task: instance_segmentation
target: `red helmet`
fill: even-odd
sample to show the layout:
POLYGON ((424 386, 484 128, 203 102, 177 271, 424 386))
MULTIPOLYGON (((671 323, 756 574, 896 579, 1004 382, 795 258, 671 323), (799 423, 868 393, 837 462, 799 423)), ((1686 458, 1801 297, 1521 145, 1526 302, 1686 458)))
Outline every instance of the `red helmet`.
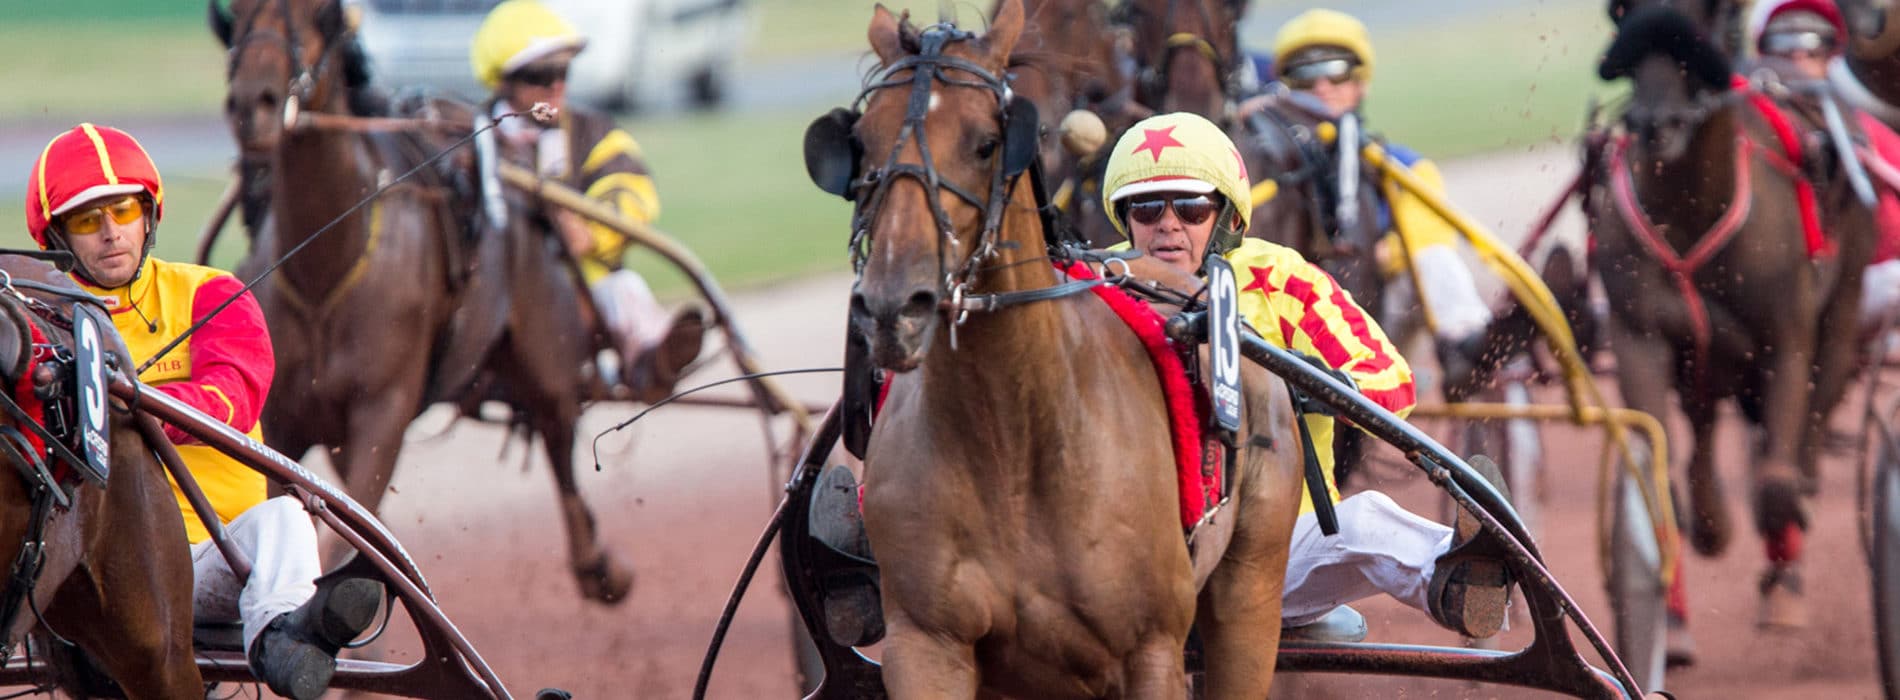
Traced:
POLYGON ((49 141, 29 175, 25 206, 27 229, 42 250, 49 244, 46 235, 55 217, 100 197, 121 194, 143 193, 151 199, 153 223, 162 217, 163 187, 157 168, 143 147, 129 134, 114 128, 83 123, 49 141))
POLYGON ((1786 17, 1788 28, 1829 34, 1834 42, 1845 42, 1848 36, 1848 29, 1843 15, 1833 0, 1770 0, 1753 5, 1749 19, 1749 30, 1754 39, 1758 51, 1764 50, 1763 43, 1771 29, 1777 29, 1777 18, 1786 17), (1798 13, 1808 14, 1809 18, 1799 18, 1792 16, 1798 13))

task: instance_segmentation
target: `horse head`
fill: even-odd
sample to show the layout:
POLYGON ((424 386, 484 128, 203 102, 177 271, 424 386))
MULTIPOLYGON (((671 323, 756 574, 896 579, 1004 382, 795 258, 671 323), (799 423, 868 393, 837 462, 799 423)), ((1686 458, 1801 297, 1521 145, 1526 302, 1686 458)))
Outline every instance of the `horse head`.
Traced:
POLYGON ((1372 304, 1381 298, 1382 278, 1373 252, 1381 235, 1378 182, 1371 170, 1356 162, 1349 168, 1341 168, 1339 148, 1319 139, 1320 125, 1330 122, 1326 108, 1302 93, 1281 94, 1229 132, 1241 150, 1249 173, 1255 183, 1252 222, 1247 235, 1291 247, 1326 270, 1356 298, 1372 304), (1339 179, 1348 176, 1356 176, 1356 190, 1342 190, 1339 179), (1356 191, 1354 198, 1345 201, 1343 191, 1356 191))
POLYGON ((1629 7, 1619 16, 1618 30, 1599 67, 1599 76, 1606 81, 1629 77, 1632 83, 1631 103, 1623 118, 1627 126, 1642 140, 1645 151, 1668 163, 1683 159, 1704 123, 1729 104, 1731 67, 1730 58, 1711 37, 1710 29, 1720 20, 1720 3, 1713 1, 1687 4, 1690 12, 1661 1, 1629 7))
MULTIPOLYGON (((946 304, 959 300, 997 250, 1012 246, 998 239, 1014 181, 1037 155, 1037 115, 1030 101, 1013 99, 1004 77, 1008 59, 1025 22, 1020 0, 1009 0, 1000 9, 987 35, 978 36, 943 23, 919 29, 879 7, 869 27, 868 38, 881 63, 859 98, 861 113, 838 109, 816 121, 806 135, 807 167, 822 189, 856 200, 851 249, 861 278, 851 304, 852 322, 871 339, 872 358, 882 367, 905 372, 918 366, 936 333, 946 304)), ((1040 245, 1040 240, 1014 246, 1040 245)))
POLYGON ((207 11, 213 33, 228 50, 226 116, 242 152, 253 156, 273 151, 301 111, 337 111, 346 108, 345 82, 351 74, 365 73, 362 57, 347 36, 352 31, 340 0, 234 0, 229 10, 210 0, 207 11))
POLYGON ((1226 90, 1228 74, 1239 61, 1237 29, 1242 3, 1226 0, 1131 0, 1122 8, 1134 33, 1133 54, 1141 66, 1136 92, 1137 100, 1161 113, 1184 111, 1196 113, 1218 122, 1224 117, 1228 99, 1226 90))

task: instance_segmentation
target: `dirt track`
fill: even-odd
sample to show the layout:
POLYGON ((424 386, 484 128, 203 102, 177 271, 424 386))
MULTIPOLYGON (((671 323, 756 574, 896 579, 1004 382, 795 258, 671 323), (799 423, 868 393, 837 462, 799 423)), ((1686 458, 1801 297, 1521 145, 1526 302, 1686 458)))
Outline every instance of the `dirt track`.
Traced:
MULTIPOLYGON (((538 452, 525 459, 516 441, 501 458, 503 435, 491 426, 461 425, 442 436, 445 414, 431 413, 415 424, 384 513, 429 577, 442 605, 519 696, 553 684, 584 698, 686 697, 723 600, 777 497, 754 416, 736 411, 683 407, 659 411, 630 430, 603 439, 603 470, 594 472, 583 450, 581 479, 608 541, 635 564, 639 577, 632 599, 616 608, 580 601, 567 569, 566 545, 545 461, 538 452)), ((1725 558, 1691 561, 1688 573, 1702 664, 1672 677, 1671 688, 1682 697, 1877 697, 1866 571, 1852 530, 1853 498, 1847 458, 1830 459, 1816 529, 1810 534, 1808 583, 1816 624, 1802 633, 1777 637, 1756 634, 1754 581, 1762 562, 1757 538, 1743 531, 1725 558)), ((1542 543, 1554 570, 1595 620, 1608 622, 1592 538, 1595 437, 1554 427, 1546 431, 1548 516, 1542 543)), ((750 292, 738 298, 740 319, 771 369, 836 365, 848 280, 834 276, 750 292)), ((711 689, 713 698, 781 698, 794 696, 787 607, 769 566, 739 614, 711 689)), ((1543 151, 1447 165, 1452 191, 1484 223, 1515 234, 1568 173, 1563 151, 1543 151)), ((1526 692, 1452 684, 1288 677, 1282 697, 1425 696, 1520 697, 1526 692)), ((1456 643, 1417 613, 1384 599, 1359 606, 1372 622, 1374 641, 1456 643)), ((1439 502, 1421 477, 1388 466, 1371 469, 1379 485, 1421 514, 1439 514, 1439 502)), ((1733 508, 1741 508, 1742 434, 1732 418, 1724 424, 1722 458, 1733 508)), ((796 394, 818 402, 836 394, 835 376, 789 378, 796 394)), ((597 406, 584 419, 583 435, 631 415, 632 406, 597 406)), ((728 376, 724 367, 699 377, 728 376)), ((1506 639, 1521 642, 1523 625, 1506 639)))
MULTIPOLYGON (((630 444, 620 433, 603 441, 614 450, 598 474, 587 468, 582 479, 608 538, 637 564, 640 577, 632 601, 614 608, 579 601, 566 568, 565 544, 545 467, 538 456, 526 471, 518 448, 499 461, 500 432, 483 426, 460 427, 448 438, 426 439, 444 421, 434 414, 418 422, 387 508, 388 521, 426 568, 446 608, 518 694, 556 684, 589 698, 685 697, 723 600, 775 498, 755 418, 743 413, 710 409, 664 410, 640 423, 630 444)), ((1831 458, 1810 548, 1808 582, 1816 623, 1804 632, 1780 637, 1756 634, 1754 582, 1762 563, 1759 540, 1744 530, 1724 558, 1691 560, 1688 572, 1701 665, 1672 676, 1670 687, 1682 697, 1877 697, 1867 578, 1853 531, 1853 491, 1847 455, 1831 458)), ((1548 523, 1541 541, 1554 569, 1595 620, 1609 622, 1593 541, 1595 436, 1566 428, 1546 429, 1548 523)), ((773 369, 835 365, 847 280, 832 276, 741 295, 739 317, 773 369)), ((1479 220, 1505 234, 1520 233, 1571 168, 1559 149, 1446 164, 1451 190, 1479 220)), ((793 697, 787 609, 771 578, 763 578, 742 608, 711 690, 715 698, 793 697)), ((1341 698, 1374 695, 1517 697, 1527 693, 1446 683, 1391 682, 1325 676, 1287 682, 1282 695, 1341 698)), ((1385 599, 1360 606, 1374 624, 1373 640, 1455 644, 1421 615, 1385 599)), ((1438 498, 1420 477, 1388 467, 1372 469, 1383 488, 1420 513, 1439 514, 1438 498)), ((1742 508, 1743 435, 1732 417, 1719 433, 1732 508, 1742 508)), ((834 377, 791 379, 799 395, 818 401, 836 393, 834 377)), ((605 406, 589 412, 585 427, 592 431, 630 414, 629 407, 605 406)), ((1528 631, 1522 625, 1506 639, 1521 640, 1528 631)))

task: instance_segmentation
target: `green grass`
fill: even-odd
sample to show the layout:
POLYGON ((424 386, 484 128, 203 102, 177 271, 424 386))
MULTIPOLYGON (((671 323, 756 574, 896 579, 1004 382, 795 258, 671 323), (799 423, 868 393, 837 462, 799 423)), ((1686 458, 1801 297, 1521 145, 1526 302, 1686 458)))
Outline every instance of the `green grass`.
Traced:
MULTIPOLYGON (((625 123, 642 145, 655 175, 663 206, 658 226, 695 252, 722 285, 741 287, 799 278, 816 272, 848 270, 845 246, 850 214, 848 203, 820 192, 803 173, 800 136, 815 111, 654 119, 625 123)), ((200 232, 225 185, 224 172, 167 172, 167 203, 155 252, 161 258, 183 261, 191 258, 200 232)), ((633 262, 662 295, 677 295, 688 289, 687 281, 651 254, 634 253, 633 262)), ((0 246, 33 247, 23 230, 22 198, 0 198, 0 225, 11 222, 10 230, 19 232, 0 241, 0 246)), ((234 220, 225 230, 212 262, 228 270, 244 252, 243 236, 234 220)))
POLYGON ((1608 41, 1609 28, 1597 5, 1580 3, 1560 8, 1519 7, 1500 12, 1481 22, 1451 22, 1417 26, 1405 34, 1377 38, 1378 65, 1367 107, 1370 127, 1436 158, 1562 142, 1579 132, 1589 94, 1606 91, 1594 76, 1596 57, 1608 41))
MULTIPOLYGON (((1569 9, 1505 9, 1482 20, 1419 25, 1402 34, 1376 36, 1380 58, 1369 107, 1371 128, 1436 158, 1560 141, 1576 133, 1587 94, 1599 90, 1591 69, 1608 33, 1597 5, 1581 4, 1569 9)), ((664 203, 659 226, 699 254, 723 285, 740 287, 845 269, 849 205, 816 190, 803 175, 801 130, 825 105, 765 112, 640 118, 625 123, 646 150, 664 203)), ((120 23, 130 34, 80 20, 10 22, 0 28, 0 95, 0 119, 101 120, 159 115, 197 115, 214 120, 221 95, 222 53, 195 16, 120 23), (83 52, 68 50, 80 37, 101 36, 83 52), (106 37, 136 35, 137 41, 111 42, 106 37)), ((757 0, 755 7, 768 31, 756 32, 756 54, 781 56, 862 48, 868 2, 757 0)), ((186 259, 225 181, 223 172, 167 172, 168 208, 158 252, 168 259, 186 259)), ((677 295, 685 282, 648 256, 636 254, 636 268, 653 275, 656 288, 677 295)), ((242 251, 242 237, 231 231, 213 261, 230 266, 242 251)), ((0 198, 0 223, 22 221, 18 194, 0 198)), ((966 24, 988 3, 960 1, 966 24)), ((904 3, 934 19, 937 2, 904 3)), ((18 232, 0 245, 32 245, 18 232)))
MULTIPOLYGON (((870 0, 756 0, 751 3, 755 27, 746 50, 746 57, 754 64, 780 58, 814 54, 832 54, 851 51, 868 51, 866 31, 873 14, 874 3, 870 0)), ((935 22, 940 7, 936 0, 883 0, 883 4, 894 13, 907 9, 922 23, 935 22)), ((986 17, 990 0, 959 0, 954 5, 959 14, 958 21, 965 26, 978 26, 986 17)))
MULTIPOLYGON (((40 19, 0 21, 0 91, 0 120, 69 121, 82 120, 105 121, 114 116, 215 115, 224 97, 224 51, 202 21, 162 18, 104 21, 85 19, 40 19)), ((60 3, 32 3, 36 6, 56 6, 60 3)))
MULTIPOLYGON (((802 132, 819 111, 813 110, 628 121, 624 124, 641 144, 653 169, 663 208, 656 225, 693 250, 724 285, 743 285, 785 280, 821 271, 848 271, 846 245, 850 212, 848 203, 819 191, 805 175, 802 157, 802 132)), ((684 280, 662 268, 654 256, 636 254, 635 268, 648 275, 659 290, 684 288, 684 280)))

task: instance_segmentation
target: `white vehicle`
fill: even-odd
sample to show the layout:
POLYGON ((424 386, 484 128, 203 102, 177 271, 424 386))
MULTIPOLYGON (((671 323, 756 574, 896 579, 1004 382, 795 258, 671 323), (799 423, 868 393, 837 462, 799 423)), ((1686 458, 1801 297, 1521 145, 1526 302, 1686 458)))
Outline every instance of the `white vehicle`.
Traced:
MULTIPOLYGON (((574 61, 568 81, 568 98, 607 109, 628 109, 665 102, 672 96, 699 109, 718 106, 723 100, 749 28, 742 0, 541 0, 589 38, 588 48, 574 61)), ((502 0, 356 0, 361 12, 359 31, 379 83, 390 88, 425 87, 475 99, 486 95, 470 71, 469 43, 487 13, 502 0)))

